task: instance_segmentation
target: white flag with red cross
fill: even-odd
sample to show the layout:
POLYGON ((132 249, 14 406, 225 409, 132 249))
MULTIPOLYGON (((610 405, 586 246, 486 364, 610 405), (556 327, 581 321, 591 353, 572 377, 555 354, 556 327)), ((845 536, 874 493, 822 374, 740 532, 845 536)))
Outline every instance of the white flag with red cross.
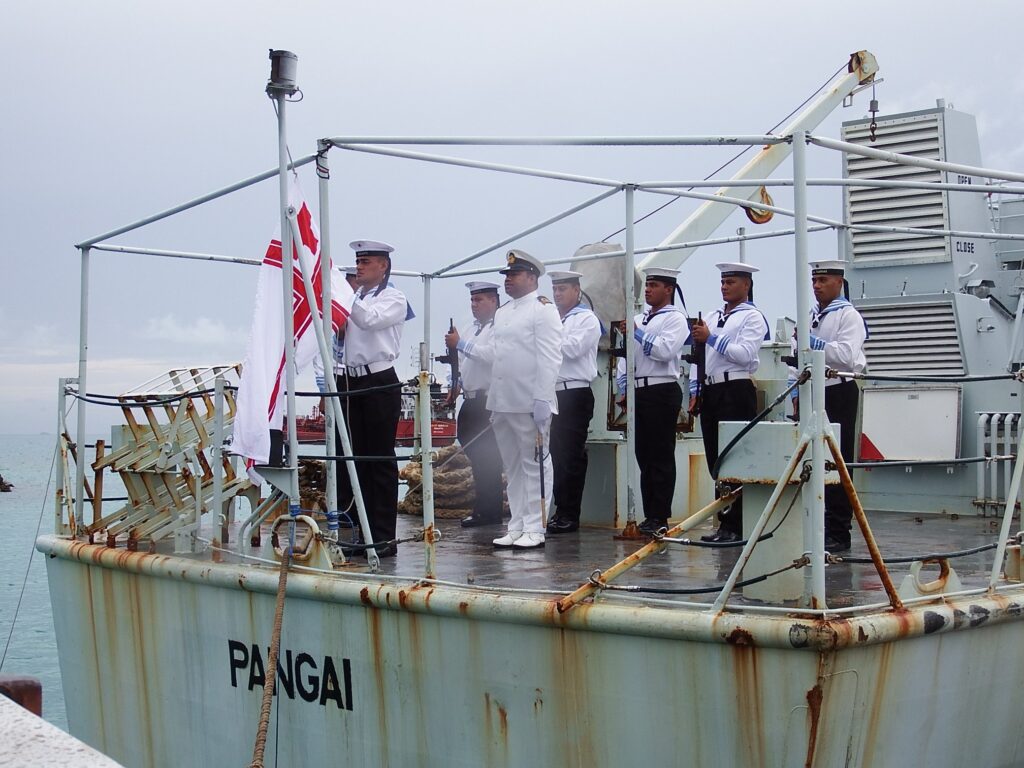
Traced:
MULTIPOLYGON (((231 448, 231 452, 251 460, 248 464, 264 464, 269 460, 270 444, 269 429, 281 429, 285 413, 286 369, 282 274, 282 245, 279 227, 266 252, 260 270, 251 332, 239 387, 231 448)), ((289 187, 289 205, 294 213, 290 217, 293 247, 292 302, 296 374, 301 373, 320 353, 312 323, 322 321, 322 278, 319 231, 294 176, 289 187), (314 308, 307 302, 301 269, 310 276, 315 297, 314 308)), ((331 269, 332 306, 331 310, 332 324, 335 334, 341 329, 350 313, 354 296, 352 289, 338 270, 331 269)), ((332 370, 333 361, 328 361, 325 368, 332 370)))

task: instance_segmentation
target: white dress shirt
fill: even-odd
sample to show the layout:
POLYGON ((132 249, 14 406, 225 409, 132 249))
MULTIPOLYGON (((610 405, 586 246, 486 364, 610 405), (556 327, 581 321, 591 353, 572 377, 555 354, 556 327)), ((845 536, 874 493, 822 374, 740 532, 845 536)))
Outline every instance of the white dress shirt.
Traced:
MULTIPOLYGON (((345 373, 344 356, 344 338, 339 338, 339 334, 332 334, 333 355, 334 359, 333 372, 336 376, 345 373)), ((324 376, 324 366, 319 352, 313 359, 313 368, 316 381, 319 391, 323 392, 327 391, 324 376)))
POLYGON ((759 366, 759 351, 763 342, 769 338, 767 321, 759 310, 750 302, 743 302, 728 313, 724 307, 707 314, 705 322, 711 333, 706 343, 705 375, 716 379, 724 373, 755 373, 759 366))
POLYGON ((536 399, 550 403, 552 413, 557 413, 557 401, 555 395, 555 384, 562 361, 562 323, 558 312, 553 304, 533 291, 523 297, 511 300, 498 309, 493 322, 493 355, 492 380, 487 402, 488 411, 507 413, 532 413, 536 399))
MULTIPOLYGON (((862 316, 847 299, 840 297, 833 301, 823 309, 815 307, 811 312, 810 347, 815 350, 824 350, 826 366, 839 371, 862 372, 866 369, 866 358, 863 350, 864 344, 868 336, 867 327, 862 316)), ((841 383, 839 378, 826 378, 825 387, 841 383)), ((794 339, 793 345, 794 351, 796 345, 794 339)))
POLYGON ((457 345, 460 364, 460 375, 463 393, 467 396, 488 390, 491 383, 494 354, 493 339, 493 320, 481 324, 474 320, 474 335, 465 338, 461 337, 457 345))
POLYGON ((562 316, 562 363, 557 379, 559 383, 574 381, 592 382, 597 376, 597 356, 598 344, 602 335, 600 322, 595 313, 585 305, 579 304, 562 316))
POLYGON ((677 380, 679 376, 681 355, 682 348, 688 335, 688 329, 685 317, 681 310, 674 304, 669 304, 653 312, 649 311, 635 317, 634 341, 636 345, 635 366, 635 378, 669 378, 677 380))
POLYGON ((395 287, 387 286, 377 295, 376 288, 360 291, 356 295, 346 327, 344 346, 345 365, 350 366, 361 366, 377 363, 394 361, 399 355, 402 331, 408 310, 407 300, 403 293, 395 287))

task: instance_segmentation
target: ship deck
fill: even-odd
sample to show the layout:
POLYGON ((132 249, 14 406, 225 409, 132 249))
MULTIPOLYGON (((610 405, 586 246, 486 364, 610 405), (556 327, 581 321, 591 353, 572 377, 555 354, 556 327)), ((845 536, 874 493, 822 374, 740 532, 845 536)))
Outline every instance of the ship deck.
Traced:
MULTIPOLYGON (((436 579, 467 585, 568 593, 587 582, 594 569, 606 569, 640 548, 646 540, 616 540, 617 529, 585 525, 578 532, 548 536, 545 548, 525 551, 495 550, 490 542, 504 531, 503 525, 464 529, 458 520, 439 520, 437 526, 442 537, 436 546, 436 579)), ((918 516, 895 512, 873 512, 869 516, 873 532, 885 559, 959 551, 993 543, 998 539, 999 519, 994 517, 942 515, 918 516)), ((670 545, 661 553, 650 556, 612 583, 660 588, 686 589, 719 587, 727 580, 742 548, 708 548, 670 545)), ((887 601, 880 581, 871 563, 837 562, 826 567, 827 600, 832 609, 887 601)), ((382 559, 379 574, 421 579, 424 572, 424 546, 417 541, 401 544, 397 557, 382 559)), ((953 558, 950 563, 965 588, 985 586, 991 569, 993 550, 953 558)), ((712 603, 718 590, 699 595, 645 595, 665 600, 712 603)), ((399 537, 413 536, 421 527, 421 519, 399 514, 398 525, 399 537)), ((910 570, 911 563, 898 563, 887 566, 897 589, 910 570)), ((868 557, 867 546, 855 530, 852 549, 840 556, 868 557)), ((368 570, 365 559, 357 558, 338 569, 351 574, 368 570)), ((920 581, 929 581, 938 575, 938 565, 925 565, 920 581)), ((733 605, 757 604, 736 591, 730 601, 733 605)), ((695 539, 713 529, 710 523, 689 533, 695 539)), ((264 534, 262 557, 269 555, 269 536, 264 534)), ((236 558, 222 555, 221 562, 236 558)))

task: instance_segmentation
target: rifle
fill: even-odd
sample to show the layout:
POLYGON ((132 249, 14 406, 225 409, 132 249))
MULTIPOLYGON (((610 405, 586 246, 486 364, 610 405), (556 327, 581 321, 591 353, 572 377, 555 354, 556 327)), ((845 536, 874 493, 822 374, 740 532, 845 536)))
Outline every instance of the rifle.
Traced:
MULTIPOLYGON (((447 348, 449 352, 445 355, 436 357, 439 363, 450 365, 451 373, 451 390, 454 391, 459 382, 460 371, 459 368, 459 359, 457 350, 453 348, 447 348)), ((455 327, 453 322, 453 318, 450 318, 450 325, 449 332, 455 331, 455 327)))
MULTIPOLYGON (((690 411, 693 416, 699 415, 701 406, 703 383, 705 376, 706 354, 706 343, 702 342, 698 342, 694 339, 691 344, 691 352, 683 357, 686 361, 696 366, 697 384, 694 397, 694 403, 693 407, 690 411)), ((701 314, 699 311, 697 321, 698 323, 703 322, 701 314)))

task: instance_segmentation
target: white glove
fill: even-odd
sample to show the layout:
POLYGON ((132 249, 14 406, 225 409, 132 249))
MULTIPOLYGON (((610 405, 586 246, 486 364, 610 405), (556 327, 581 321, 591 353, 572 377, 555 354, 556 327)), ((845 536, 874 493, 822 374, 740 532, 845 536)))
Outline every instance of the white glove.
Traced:
POLYGON ((551 406, 549 402, 544 400, 535 400, 533 407, 533 418, 538 430, 542 432, 547 429, 552 419, 551 406))

